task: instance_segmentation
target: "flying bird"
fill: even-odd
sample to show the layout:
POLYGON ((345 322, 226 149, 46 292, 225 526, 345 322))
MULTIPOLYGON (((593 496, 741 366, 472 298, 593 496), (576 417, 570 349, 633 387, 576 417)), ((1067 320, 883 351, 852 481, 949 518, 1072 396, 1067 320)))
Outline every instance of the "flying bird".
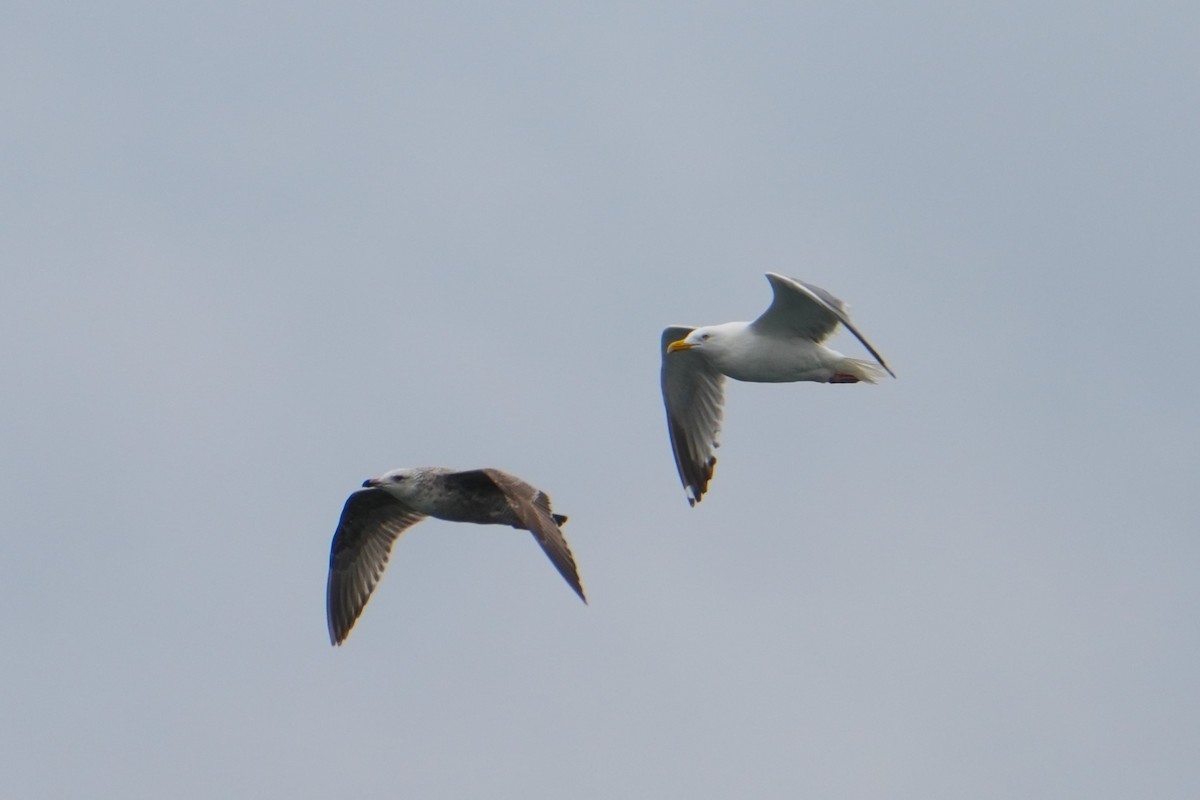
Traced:
POLYGON ((832 383, 876 382, 886 374, 895 375, 878 353, 850 321, 845 303, 821 288, 774 273, 765 274, 775 295, 769 308, 752 322, 731 322, 703 327, 671 326, 664 329, 661 340, 662 356, 661 383, 670 438, 679 475, 692 507, 701 499, 712 477, 723 407, 724 377, 750 382, 783 382, 810 381, 832 383), (846 327, 872 355, 879 365, 845 356, 823 345, 840 323, 846 327))
POLYGON ((552 512, 550 498, 543 492, 509 473, 490 468, 462 471, 436 467, 396 469, 364 482, 362 489, 351 494, 345 504, 332 541, 327 589, 327 617, 331 643, 338 646, 346 639, 385 569, 394 542, 404 531, 428 516, 448 521, 506 525, 530 531, 563 578, 586 603, 574 558, 560 528, 568 518, 552 512))

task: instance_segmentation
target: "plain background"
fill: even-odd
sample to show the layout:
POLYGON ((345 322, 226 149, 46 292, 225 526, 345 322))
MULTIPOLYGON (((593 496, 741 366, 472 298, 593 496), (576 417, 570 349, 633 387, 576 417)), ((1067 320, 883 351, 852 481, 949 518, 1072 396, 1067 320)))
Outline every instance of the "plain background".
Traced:
POLYGON ((465 797, 1192 798, 1200 794, 1199 380, 1195 299, 1200 286, 1200 13, 1194 3, 103 3, 9 3, 1 33, 0 286, 0 605, 5 613, 0 768, 11 797, 465 797), (690 510, 673 468, 658 388, 658 337, 663 326, 752 319, 769 303, 768 269, 808 280, 840 296, 900 378, 878 386, 730 385, 719 465, 708 497, 690 510), (344 499, 363 479, 397 466, 503 467, 548 490, 563 513, 591 604, 580 604, 526 533, 427 521, 402 538, 377 593, 344 648, 329 647, 323 611, 329 541, 344 499))

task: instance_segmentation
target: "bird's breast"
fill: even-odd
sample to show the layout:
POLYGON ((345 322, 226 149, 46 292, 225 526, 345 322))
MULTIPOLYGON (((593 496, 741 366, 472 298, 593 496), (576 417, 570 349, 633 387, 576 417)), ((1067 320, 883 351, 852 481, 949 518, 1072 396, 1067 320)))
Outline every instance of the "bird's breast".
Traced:
POLYGON ((430 515, 446 521, 474 523, 511 525, 517 522, 517 517, 503 496, 498 492, 449 492, 437 495, 432 504, 430 515))
POLYGON ((834 354, 826 348, 808 340, 790 340, 756 339, 747 342, 744 346, 728 350, 717 359, 713 359, 714 365, 725 375, 736 380, 748 382, 765 382, 827 381, 831 373, 829 356, 834 354))

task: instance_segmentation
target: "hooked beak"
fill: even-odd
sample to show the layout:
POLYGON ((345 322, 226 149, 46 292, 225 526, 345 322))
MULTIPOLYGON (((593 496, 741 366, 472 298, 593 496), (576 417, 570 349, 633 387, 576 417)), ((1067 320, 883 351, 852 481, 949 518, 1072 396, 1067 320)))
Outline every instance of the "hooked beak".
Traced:
POLYGON ((363 488, 374 488, 379 486, 380 484, 378 480, 374 478, 366 479, 362 484, 363 488))
POLYGON ((686 350, 693 349, 694 346, 683 340, 679 340, 670 343, 667 347, 667 352, 670 353, 682 350, 686 350))

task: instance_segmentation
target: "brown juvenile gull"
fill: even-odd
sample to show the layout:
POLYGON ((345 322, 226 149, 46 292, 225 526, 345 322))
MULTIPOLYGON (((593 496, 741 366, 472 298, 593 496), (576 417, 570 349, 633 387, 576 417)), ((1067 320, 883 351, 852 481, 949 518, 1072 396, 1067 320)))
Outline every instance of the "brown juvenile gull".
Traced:
POLYGON ((346 638, 366 604, 387 563, 393 543, 407 529, 428 516, 448 521, 506 525, 531 532, 561 575, 586 603, 574 559, 560 527, 568 517, 552 513, 550 499, 545 493, 509 473, 490 468, 460 471, 437 467, 395 469, 363 483, 363 489, 352 493, 346 502, 332 541, 327 589, 327 616, 331 642, 339 646, 346 638))
POLYGON ((808 381, 835 383, 876 382, 886 374, 896 375, 850 321, 845 303, 821 288, 774 273, 765 274, 775 295, 769 308, 753 322, 731 322, 703 327, 671 326, 663 330, 661 382, 671 443, 679 475, 692 507, 701 499, 711 478, 716 460, 713 454, 722 418, 724 377, 751 382, 785 382, 808 381), (845 356, 821 344, 830 337, 840 322, 865 346, 879 365, 845 356))

